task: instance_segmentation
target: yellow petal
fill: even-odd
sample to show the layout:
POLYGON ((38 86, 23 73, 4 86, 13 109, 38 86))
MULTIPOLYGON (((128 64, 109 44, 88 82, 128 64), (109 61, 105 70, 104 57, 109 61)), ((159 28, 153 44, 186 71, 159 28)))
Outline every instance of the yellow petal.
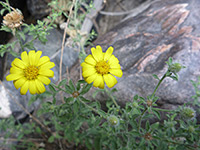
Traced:
POLYGON ((93 71, 94 69, 96 73, 96 70, 94 66, 90 66, 92 67, 82 67, 82 72, 88 71, 92 69, 93 71))
POLYGON ((6 80, 9 81, 16 80, 23 77, 23 75, 21 74, 8 74, 10 75, 6 76, 6 80))
POLYGON ((104 61, 105 61, 109 60, 113 52, 114 49, 111 45, 107 50, 104 56, 104 61))
POLYGON ((21 60, 19 58, 15 58, 11 65, 14 66, 19 67, 17 68, 25 69, 27 65, 21 60))
POLYGON ((44 63, 44 64, 40 66, 40 69, 45 68, 46 69, 50 69, 54 67, 55 66, 54 62, 46 62, 48 63, 44 63))
POLYGON ((50 58, 48 56, 44 56, 40 58, 38 63, 37 66, 40 66, 50 61, 50 58))
MULTIPOLYGON (((103 82, 100 83, 99 88, 104 89, 104 84, 105 86, 104 79, 103 82)), ((102 78, 103 78, 103 77, 102 76, 102 78)))
POLYGON ((85 78, 92 75, 96 73, 96 70, 94 68, 90 68, 86 70, 84 70, 84 72, 82 74, 83 77, 85 78))
POLYGON ((52 70, 48 69, 39 69, 39 72, 38 73, 43 76, 52 77, 54 76, 54 72, 52 70))
POLYGON ((93 48, 91 48, 92 55, 97 62, 103 60, 103 54, 101 46, 97 45, 99 46, 96 46, 96 50, 93 46, 93 48))
POLYGON ((35 57, 36 55, 34 50, 31 50, 28 55, 29 57, 30 66, 31 65, 35 65, 35 57))
POLYGON ((99 87, 101 85, 103 85, 101 84, 105 82, 104 81, 102 75, 98 74, 97 75, 94 81, 93 86, 95 87, 99 87))
POLYGON ((119 60, 113 55, 112 54, 109 60, 108 59, 108 63, 111 67, 111 65, 118 64, 119 62, 119 60))
POLYGON ((82 67, 93 68, 94 66, 90 64, 84 62, 82 63, 81 64, 82 67))
POLYGON ((17 67, 14 66, 10 68, 10 73, 13 74, 24 74, 24 73, 23 69, 21 69, 17 67))
POLYGON ((116 78, 110 74, 107 74, 103 75, 104 80, 109 88, 112 88, 117 82, 116 78))
POLYGON ((37 51, 35 55, 35 65, 36 67, 38 63, 42 54, 42 51, 37 51))
POLYGON ((93 66, 97 65, 96 64, 96 62, 92 55, 91 54, 87 56, 84 61, 89 64, 93 66))
POLYGON ((39 75, 38 74, 37 79, 46 85, 50 84, 51 80, 45 76, 39 75))
POLYGON ((29 86, 29 80, 26 80, 26 81, 22 86, 20 90, 21 95, 25 95, 27 93, 29 86))
POLYGON ((19 79, 15 81, 14 80, 14 85, 16 89, 20 89, 18 88, 22 87, 22 85, 28 80, 24 77, 23 77, 19 79))
POLYGON ((120 64, 113 64, 109 66, 111 67, 109 68, 114 69, 121 69, 121 68, 120 64))
POLYGON ((94 74, 86 78, 85 80, 89 85, 91 83, 96 79, 97 73, 94 74))
POLYGON ((21 58, 24 63, 28 66, 29 64, 29 58, 26 51, 25 51, 21 53, 21 58))
POLYGON ((113 75, 118 77, 122 77, 123 73, 121 69, 110 69, 109 72, 113 75))
POLYGON ((28 82, 30 83, 29 86, 29 92, 32 94, 36 94, 37 90, 36 89, 36 85, 35 80, 32 80, 28 82))
POLYGON ((44 92, 45 92, 46 89, 45 88, 41 81, 40 81, 36 79, 35 82, 37 90, 39 93, 40 94, 44 92))

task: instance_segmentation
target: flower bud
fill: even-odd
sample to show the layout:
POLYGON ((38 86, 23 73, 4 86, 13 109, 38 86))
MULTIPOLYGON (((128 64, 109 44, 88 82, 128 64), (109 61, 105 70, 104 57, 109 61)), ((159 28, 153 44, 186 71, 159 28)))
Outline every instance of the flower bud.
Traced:
POLYGON ((192 133, 196 130, 195 129, 194 127, 190 125, 188 128, 188 130, 191 134, 192 133))
POLYGON ((173 63, 175 64, 172 64, 169 68, 170 71, 174 73, 178 73, 181 69, 182 68, 181 64, 177 63, 173 63))
POLYGON ((186 120, 190 120, 195 118, 196 114, 195 110, 193 108, 189 107, 184 107, 181 109, 181 113, 180 113, 182 118, 186 120))
POLYGON ((112 126, 118 126, 119 124, 119 120, 116 116, 112 115, 108 118, 109 125, 110 124, 112 126))
POLYGON ((132 105, 134 107, 138 107, 138 103, 137 102, 133 102, 132 105))

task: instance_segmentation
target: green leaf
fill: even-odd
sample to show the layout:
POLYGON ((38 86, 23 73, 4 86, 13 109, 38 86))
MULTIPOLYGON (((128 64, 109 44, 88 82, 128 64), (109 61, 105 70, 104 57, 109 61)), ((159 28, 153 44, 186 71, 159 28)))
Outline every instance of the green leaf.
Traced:
POLYGON ((32 49, 36 49, 34 46, 33 42, 29 42, 25 44, 24 43, 24 48, 27 47, 25 48, 32 49))
POLYGON ((45 92, 41 94, 43 97, 49 97, 53 95, 53 93, 49 91, 45 91, 45 92))
POLYGON ((171 78, 176 81, 178 81, 178 78, 175 76, 168 76, 171 78))
POLYGON ((158 130, 159 128, 159 122, 157 122, 151 125, 151 129, 158 130))
POLYGON ((72 94, 73 92, 71 88, 69 88, 71 87, 66 84, 65 85, 65 89, 67 93, 72 94))
POLYGON ((169 57, 168 60, 168 64, 169 66, 172 65, 173 60, 172 57, 169 57))
POLYGON ((83 97, 84 96, 79 96, 79 98, 83 101, 87 103, 91 102, 91 100, 89 100, 83 97))
POLYGON ((137 131, 134 130, 132 131, 131 132, 134 137, 141 137, 141 133, 140 133, 137 131))
POLYGON ((153 74, 153 77, 158 80, 160 80, 158 76, 155 74, 153 74))
POLYGON ((77 92, 78 91, 80 90, 80 86, 81 84, 85 84, 86 83, 85 80, 79 80, 76 85, 77 92))
POLYGON ((54 93, 56 93, 56 91, 54 87, 50 84, 49 85, 50 92, 51 91, 54 93))
POLYGON ((0 29, 0 31, 11 32, 12 34, 12 30, 6 26, 2 26, 0 29))
POLYGON ((76 115, 79 110, 79 107, 77 102, 76 101, 73 105, 73 110, 76 115))
POLYGON ((39 127, 35 127, 37 128, 35 129, 37 133, 41 134, 42 132, 40 128, 39 127))
POLYGON ((88 84, 82 88, 82 92, 81 90, 80 95, 82 95, 88 92, 92 86, 94 84, 90 83, 92 84, 88 84))
POLYGON ((70 78, 69 85, 73 92, 74 90, 75 92, 75 87, 73 82, 70 78))
POLYGON ((60 82, 58 85, 58 87, 62 86, 62 85, 66 84, 67 80, 68 79, 64 79, 61 81, 60 82))
POLYGON ((17 35, 18 33, 19 35, 23 40, 24 41, 25 41, 25 37, 26 38, 24 33, 22 32, 17 31, 17 35))
POLYGON ((52 102, 55 106, 56 102, 56 99, 54 95, 53 97, 53 101, 52 102))
POLYGON ((100 110, 102 109, 98 110, 99 115, 102 115, 100 116, 105 118, 106 117, 106 113, 102 110, 100 110))
POLYGON ((137 95, 136 94, 133 98, 133 100, 136 100, 134 101, 138 100, 139 96, 137 95))
POLYGON ((70 101, 74 101, 74 98, 72 97, 67 97, 69 98, 64 97, 64 101, 67 103, 72 102, 70 101))
POLYGON ((0 13, 1 15, 2 17, 6 9, 1 9, 0 13))
POLYGON ((54 136, 53 135, 49 137, 48 142, 50 143, 54 142, 54 136))
POLYGON ((101 137, 99 137, 97 136, 94 141, 94 144, 95 150, 101 150, 101 144, 102 142, 101 137))
POLYGON ((117 90, 118 89, 114 88, 109 92, 112 93, 117 92, 117 90))
POLYGON ((156 116, 158 119, 161 119, 160 113, 157 111, 153 109, 152 110, 152 111, 156 116))

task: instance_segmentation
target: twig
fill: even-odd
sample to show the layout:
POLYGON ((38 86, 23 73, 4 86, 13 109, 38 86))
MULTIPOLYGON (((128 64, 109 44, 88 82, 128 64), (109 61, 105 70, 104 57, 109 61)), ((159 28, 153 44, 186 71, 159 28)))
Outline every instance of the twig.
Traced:
POLYGON ((5 138, 1 137, 0 140, 1 141, 17 141, 22 142, 27 141, 38 142, 36 141, 41 142, 45 140, 43 139, 37 139, 33 138, 21 139, 9 138, 5 138))
POLYGON ((62 65, 63 57, 64 45, 66 37, 67 30, 70 19, 72 12, 72 10, 74 6, 76 0, 73 0, 73 2, 69 12, 68 20, 67 20, 65 28, 63 37, 61 50, 60 61, 60 74, 59 81, 63 80, 62 79, 62 65))
POLYGON ((67 77, 67 82, 69 82, 70 78, 69 67, 67 65, 66 69, 67 77))
POLYGON ((10 92, 5 88, 4 84, 0 81, 0 83, 5 89, 9 95, 21 109, 25 111, 32 119, 42 127, 48 131, 51 135, 56 136, 56 134, 51 131, 48 127, 43 124, 34 116, 25 108, 24 107, 24 106, 20 104, 10 92))
POLYGON ((81 43, 84 43, 87 37, 88 36, 93 25, 92 17, 93 18, 94 18, 102 8, 103 2, 103 0, 94 0, 93 4, 94 8, 94 10, 93 8, 89 14, 88 13, 82 25, 81 29, 81 33, 86 33, 86 36, 83 38, 81 43))
POLYGON ((137 14, 143 11, 149 7, 152 3, 154 3, 154 1, 152 2, 153 1, 149 0, 145 2, 139 6, 133 9, 127 11, 117 12, 113 12, 99 11, 100 14, 105 15, 114 16, 127 15, 133 13, 137 13, 137 14))

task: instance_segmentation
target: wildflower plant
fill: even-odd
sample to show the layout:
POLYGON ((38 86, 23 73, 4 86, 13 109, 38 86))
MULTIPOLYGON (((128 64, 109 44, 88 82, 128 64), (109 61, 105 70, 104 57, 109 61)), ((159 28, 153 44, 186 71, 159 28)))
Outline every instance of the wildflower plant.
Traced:
MULTIPOLYGON (((49 147, 52 149, 86 149, 105 150, 109 149, 114 150, 129 150, 133 149, 144 150, 162 149, 167 150, 200 149, 200 127, 197 122, 195 110, 190 107, 186 104, 182 107, 176 110, 160 109, 156 102, 160 99, 156 95, 157 90, 162 85, 162 81, 166 78, 170 78, 178 82, 178 73, 185 67, 178 63, 174 63, 171 57, 167 61, 168 68, 161 78, 154 74, 153 76, 158 82, 151 94, 146 97, 138 95, 131 97, 129 102, 126 102, 125 106, 120 106, 117 102, 114 94, 118 90, 113 88, 117 83, 117 77, 123 78, 123 73, 118 58, 113 55, 114 46, 109 48, 104 52, 100 45, 91 48, 91 54, 85 55, 84 46, 89 41, 82 42, 82 36, 79 32, 75 35, 74 42, 79 45, 82 73, 83 78, 76 82, 71 79, 63 79, 57 83, 51 82, 49 78, 53 77, 54 73, 51 69, 55 64, 46 56, 41 57, 42 53, 40 50, 34 50, 33 40, 39 39, 43 44, 47 41, 46 36, 49 30, 54 27, 54 22, 58 16, 63 15, 69 17, 71 21, 69 23, 76 31, 80 30, 80 24, 76 21, 83 17, 78 14, 81 3, 86 1, 73 0, 74 10, 74 14, 70 17, 60 9, 53 10, 47 21, 37 21, 37 25, 20 24, 24 27, 23 31, 16 27, 14 36, 18 39, 15 43, 10 43, 0 46, 0 52, 2 57, 6 51, 16 56, 11 65, 10 74, 5 78, 9 81, 13 81, 15 88, 20 90, 21 94, 26 94, 28 90, 32 95, 29 101, 29 105, 36 100, 42 101, 40 107, 32 114, 16 102, 27 114, 30 118, 29 122, 24 124, 12 117, 0 120, 0 133, 2 137, 0 143, 12 149, 38 149, 43 150, 49 147), (95 100, 96 96, 99 92, 109 95, 105 104, 95 100), (13 51, 16 42, 20 44, 22 52, 18 53, 13 51), (25 34, 32 35, 32 40, 25 43, 25 34), (8 144, 9 140, 16 141, 20 144, 14 145, 8 144), (92 93, 94 101, 87 98, 92 93), (97 90, 93 93, 89 90, 93 87, 97 90), (10 138, 17 131, 15 138, 10 138), (166 119, 161 118, 164 112, 166 119), (46 91, 44 84, 49 86, 46 91), (25 51, 29 48, 29 54, 25 51), (155 122, 151 121, 154 118, 155 122)), ((198 99, 200 94, 198 87, 200 82, 193 82, 197 94, 193 97, 196 102, 192 105, 199 106, 198 99)), ((5 23, 1 30, 13 33, 12 29, 5 23)), ((13 10, 7 4, 0 2, 9 13, 13 10)), ((54 1, 50 4, 58 6, 58 1, 54 1)))

